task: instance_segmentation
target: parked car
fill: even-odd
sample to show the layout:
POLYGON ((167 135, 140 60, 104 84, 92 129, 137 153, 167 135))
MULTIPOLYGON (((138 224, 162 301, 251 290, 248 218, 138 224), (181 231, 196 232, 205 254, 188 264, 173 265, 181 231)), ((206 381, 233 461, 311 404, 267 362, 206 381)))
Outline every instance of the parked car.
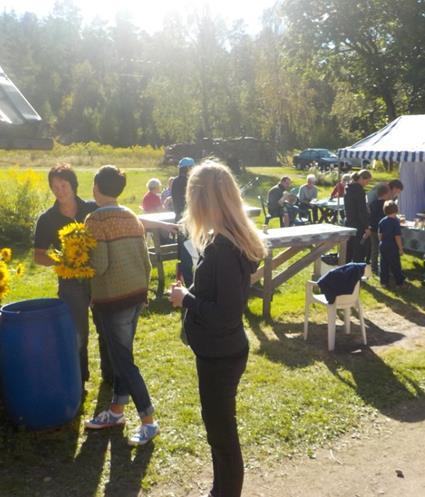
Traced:
POLYGON ((299 155, 295 155, 293 158, 293 164, 296 169, 302 170, 307 169, 316 163, 320 169, 327 169, 333 165, 338 165, 339 159, 337 155, 327 149, 309 148, 302 151, 299 155))
POLYGON ((330 166, 335 166, 339 165, 341 171, 348 171, 353 168, 368 168, 370 164, 370 161, 366 159, 356 158, 349 158, 342 160, 339 159, 336 154, 327 149, 320 149, 311 148, 303 150, 300 154, 293 157, 293 164, 296 169, 303 170, 307 169, 313 165, 317 165, 322 170, 329 169, 330 166))

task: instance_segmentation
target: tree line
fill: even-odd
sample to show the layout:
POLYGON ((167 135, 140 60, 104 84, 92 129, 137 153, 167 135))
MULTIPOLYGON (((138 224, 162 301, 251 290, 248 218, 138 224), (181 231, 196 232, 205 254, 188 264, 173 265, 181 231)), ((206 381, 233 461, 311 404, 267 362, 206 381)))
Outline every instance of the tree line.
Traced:
POLYGON ((97 20, 84 25, 79 9, 69 0, 58 2, 47 17, 40 18, 31 13, 21 15, 11 12, 0 13, 0 64, 49 125, 51 134, 65 143, 94 141, 115 146, 150 145, 156 146, 208 137, 252 136, 269 141, 281 151, 309 146, 325 146, 333 148, 351 143, 404 113, 425 113, 425 0, 279 0, 272 9, 264 11, 261 31, 254 35, 248 33, 242 21, 228 25, 205 10, 193 13, 184 18, 168 18, 160 31, 151 35, 138 28, 127 15, 119 14, 113 26, 97 20))

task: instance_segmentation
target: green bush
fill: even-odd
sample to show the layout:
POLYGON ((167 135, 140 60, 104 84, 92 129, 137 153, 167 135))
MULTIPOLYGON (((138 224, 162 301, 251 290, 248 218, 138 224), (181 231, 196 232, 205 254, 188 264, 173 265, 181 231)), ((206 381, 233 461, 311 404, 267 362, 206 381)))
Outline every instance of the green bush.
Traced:
POLYGON ((114 147, 110 145, 93 142, 82 143, 80 142, 73 143, 69 145, 63 145, 55 142, 52 152, 57 158, 65 155, 74 156, 81 156, 86 157, 90 160, 97 156, 103 156, 109 159, 111 163, 115 159, 125 158, 132 159, 136 161, 150 161, 158 163, 161 162, 164 154, 163 147, 155 148, 149 145, 144 146, 136 145, 124 148, 122 147, 114 147))
POLYGON ((331 168, 327 171, 323 172, 322 173, 318 167, 310 167, 307 174, 313 174, 316 178, 316 186, 331 186, 336 184, 338 180, 338 170, 334 168, 331 168))
POLYGON ((21 171, 16 168, 1 172, 0 191, 0 198, 2 199, 0 205, 0 246, 7 246, 29 248, 32 244, 32 238, 37 217, 47 204, 48 191, 45 181, 41 175, 31 170, 21 171))

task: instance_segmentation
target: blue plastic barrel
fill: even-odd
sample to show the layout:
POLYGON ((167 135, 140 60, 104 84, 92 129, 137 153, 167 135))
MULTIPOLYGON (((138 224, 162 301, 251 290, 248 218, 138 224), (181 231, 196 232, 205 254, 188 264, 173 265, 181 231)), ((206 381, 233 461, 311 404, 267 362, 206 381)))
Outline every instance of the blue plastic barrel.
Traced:
POLYGON ((62 300, 45 298, 22 301, 6 305, 1 308, 0 325, 0 379, 5 407, 13 423, 37 430, 58 426, 73 419, 77 413, 81 402, 82 388, 75 327, 68 308, 62 300))

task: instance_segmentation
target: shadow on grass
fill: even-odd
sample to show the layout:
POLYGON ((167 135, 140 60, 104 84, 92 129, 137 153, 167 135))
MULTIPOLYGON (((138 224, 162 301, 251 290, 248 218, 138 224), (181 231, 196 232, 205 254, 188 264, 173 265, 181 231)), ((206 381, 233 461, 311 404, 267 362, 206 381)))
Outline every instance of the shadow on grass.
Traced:
MULTIPOLYGON (((307 344, 303 339, 303 323, 284 323, 280 322, 268 323, 276 338, 270 339, 261 327, 265 322, 248 311, 246 315, 250 327, 260 343, 259 349, 256 354, 265 356, 273 362, 279 362, 290 368, 303 368, 318 362, 323 362, 334 376, 354 390, 363 401, 389 417, 409 422, 425 419, 425 410, 405 410, 396 408, 400 403, 420 400, 425 402, 425 396, 419 385, 401 372, 396 373, 383 359, 367 346, 360 345, 360 333, 359 326, 352 326, 352 331, 348 336, 337 328, 336 348, 334 352, 327 352, 327 324, 320 325, 310 324, 307 344), (351 376, 344 373, 351 372, 351 376)), ((405 335, 384 330, 375 323, 366 320, 368 337, 369 342, 374 345, 387 345, 401 340, 405 335)))
MULTIPOLYGON (((105 486, 104 496, 111 497, 117 495, 124 497, 135 497, 140 494, 142 480, 145 474, 154 449, 153 442, 140 449, 132 449, 123 435, 123 427, 115 427, 117 428, 95 431, 87 431, 87 436, 80 449, 70 469, 71 473, 75 475, 75 480, 81 482, 81 487, 75 489, 75 496, 89 495, 96 495, 105 466, 109 464, 109 479, 105 486), (110 449, 110 463, 108 459, 108 449, 110 449), (135 450, 135 457, 132 456, 135 450)), ((96 406, 92 414, 97 413, 110 404, 111 390, 109 386, 103 383, 99 390, 96 406)))
POLYGON ((378 288, 369 283, 365 282, 364 289, 368 292, 379 302, 384 304, 394 312, 402 316, 407 320, 419 326, 425 326, 425 313, 419 311, 412 307, 412 304, 422 308, 424 304, 424 292, 423 288, 412 287, 400 290, 392 296, 385 293, 378 288))
MULTIPOLYGON (((307 345, 303 339, 304 323, 292 323, 265 321, 247 310, 245 314, 251 329, 261 344, 257 354, 264 355, 274 362, 280 362, 291 368, 304 367, 324 358, 324 354, 328 354, 327 347, 327 324, 319 325, 310 322, 307 345), (262 329, 262 323, 269 327, 277 339, 271 339, 262 329), (306 345, 311 346, 306 354, 306 345)), ((369 345, 387 345, 402 339, 405 335, 384 330, 369 320, 365 319, 369 345)), ((350 352, 357 349, 360 345, 360 331, 358 326, 352 325, 352 331, 348 336, 341 331, 341 326, 337 326, 336 343, 337 352, 350 352)))
POLYGON ((331 372, 342 382, 354 389, 364 402, 389 417, 406 422, 417 422, 425 419, 425 410, 419 410, 399 409, 399 405, 408 405, 411 401, 425 403, 425 395, 419 385, 402 373, 395 374, 394 370, 378 355, 371 349, 367 347, 363 347, 357 350, 346 353, 328 355, 324 362, 331 372), (352 374, 352 379, 348 379, 341 373, 345 370, 352 374))
MULTIPOLYGON (((7 439, 2 436, 1 444, 3 459, 0 470, 1 486, 5 493, 0 490, 0 495, 8 495, 16 497, 35 495, 54 497, 93 497, 100 494, 106 497, 118 496, 123 497, 136 497, 140 494, 144 477, 154 450, 154 444, 150 443, 140 448, 131 448, 127 443, 122 427, 96 431, 87 431, 79 448, 78 444, 80 419, 76 419, 70 424, 49 432, 18 432, 18 439, 10 433, 7 439), (98 488, 104 485, 105 489, 101 494, 98 488), (104 474, 109 471, 109 476, 104 474)), ((96 406, 89 416, 105 408, 109 403, 111 395, 111 388, 105 384, 101 384, 96 402, 96 406)))
POLYGON ((161 315, 170 314, 174 309, 168 299, 168 296, 164 296, 159 298, 153 298, 149 300, 149 304, 147 308, 143 311, 142 316, 142 320, 144 314, 150 315, 153 314, 159 314, 161 315))

